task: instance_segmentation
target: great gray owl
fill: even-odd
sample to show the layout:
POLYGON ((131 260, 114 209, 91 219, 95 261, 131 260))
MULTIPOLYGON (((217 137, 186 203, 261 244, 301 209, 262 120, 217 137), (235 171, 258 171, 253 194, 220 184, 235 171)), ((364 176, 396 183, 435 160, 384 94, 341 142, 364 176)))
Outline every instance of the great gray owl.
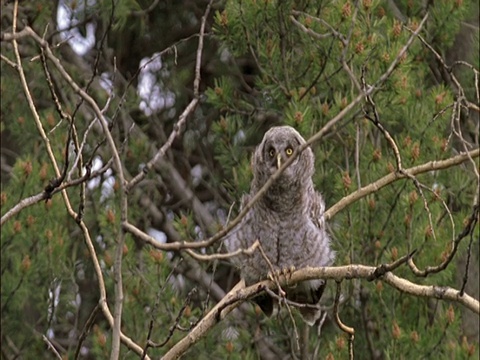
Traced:
MULTIPOLYGON (((229 253, 241 248, 246 250, 258 239, 275 272, 279 272, 294 268, 329 266, 334 262, 335 253, 330 247, 330 239, 325 229, 324 216, 325 205, 322 196, 314 190, 312 179, 314 171, 314 154, 308 146, 300 153, 268 190, 253 206, 239 224, 226 236, 224 243, 229 253)), ((252 159, 253 178, 250 193, 242 198, 242 205, 246 204, 278 169, 306 140, 293 128, 289 126, 272 127, 266 132, 262 141, 256 149, 252 159)), ((241 255, 232 258, 232 262, 239 268, 242 277, 247 285, 266 279, 271 269, 258 248, 252 255, 241 255)), ((285 289, 287 299, 306 304, 317 305, 325 286, 324 280, 309 280, 285 289)), ((303 307, 298 309, 306 322, 311 325, 320 317, 320 309, 309 307, 303 307)), ((271 315, 274 304, 273 299, 266 294, 255 299, 265 313, 271 315)))

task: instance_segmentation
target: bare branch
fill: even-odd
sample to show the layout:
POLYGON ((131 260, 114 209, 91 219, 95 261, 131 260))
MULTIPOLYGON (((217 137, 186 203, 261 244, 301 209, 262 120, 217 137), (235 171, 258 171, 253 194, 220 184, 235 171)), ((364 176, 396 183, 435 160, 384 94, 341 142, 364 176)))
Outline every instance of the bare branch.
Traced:
POLYGON ((0 221, 0 225, 2 225, 13 216, 19 213, 20 212, 24 209, 45 199, 46 199, 46 194, 47 193, 43 192, 23 199, 16 204, 2 216, 0 221))
POLYGON ((101 175, 107 171, 111 166, 111 158, 102 168, 90 173, 89 171, 81 177, 74 179, 70 181, 64 182, 59 186, 54 188, 49 184, 44 191, 38 194, 23 199, 15 205, 2 216, 0 220, 0 225, 2 225, 11 218, 15 215, 19 213, 24 209, 37 203, 43 200, 50 199, 54 194, 60 193, 67 188, 75 186, 101 175))
POLYGON ((190 102, 179 117, 179 118, 168 138, 164 145, 160 148, 151 160, 147 162, 141 172, 136 175, 132 180, 130 180, 127 186, 127 191, 129 191, 145 178, 146 175, 157 162, 161 158, 165 156, 165 154, 170 148, 172 144, 175 139, 180 133, 183 127, 186 122, 187 118, 194 110, 198 104, 199 100, 198 98, 193 98, 190 102))
POLYGON ((248 255, 252 255, 257 248, 261 248, 260 243, 257 239, 249 248, 245 249, 239 249, 233 252, 229 253, 218 253, 205 255, 197 253, 190 249, 186 249, 186 252, 191 256, 197 260, 204 261, 209 261, 223 259, 228 259, 232 257, 237 256, 241 254, 248 255))
MULTIPOLYGON (((323 25, 329 29, 331 33, 330 35, 332 34, 339 39, 345 47, 347 43, 345 36, 339 32, 333 27, 323 19, 316 17, 306 13, 295 10, 292 10, 292 13, 297 16, 301 15, 309 18, 323 25)), ((308 34, 321 39, 328 36, 326 34, 319 34, 308 29, 302 24, 295 19, 296 18, 291 17, 292 22, 296 25, 303 31, 308 34)))
POLYGON ((339 316, 339 309, 338 311, 339 306, 341 289, 341 282, 337 280, 336 287, 336 292, 334 306, 334 315, 335 321, 339 328, 349 336, 349 359, 352 360, 354 359, 353 346, 355 331, 353 327, 350 327, 344 324, 341 320, 339 316))
POLYGON ((467 221, 463 230, 456 238, 452 243, 452 247, 450 251, 442 263, 436 266, 429 266, 422 270, 418 269, 413 260, 413 258, 408 258, 408 264, 413 273, 417 276, 422 277, 427 277, 428 275, 437 273, 444 270, 450 263, 454 257, 457 251, 459 245, 463 238, 469 235, 472 235, 478 221, 479 216, 480 206, 475 204, 471 215, 467 221))
POLYGON ((131 180, 127 186, 127 191, 128 191, 140 182, 157 162, 161 158, 165 156, 165 154, 170 148, 173 142, 182 130, 182 128, 186 122, 187 118, 196 108, 200 100, 200 96, 199 89, 201 76, 200 72, 204 41, 206 20, 210 11, 213 0, 211 0, 209 3, 203 16, 200 29, 199 40, 196 57, 195 72, 195 76, 193 85, 194 97, 183 111, 164 145, 159 149, 155 155, 145 166, 140 173, 131 180))
POLYGON ((42 338, 45 343, 46 343, 48 348, 51 349, 51 350, 57 359, 62 360, 62 356, 60 355, 55 347, 51 342, 46 336, 42 334, 42 338))
POLYGON ((337 213, 349 205, 370 194, 375 192, 388 185, 398 180, 423 173, 435 170, 440 170, 455 166, 472 159, 479 157, 480 153, 480 149, 476 149, 471 151, 457 155, 448 159, 436 161, 432 161, 413 167, 406 169, 401 173, 395 172, 389 174, 372 183, 367 185, 343 198, 325 212, 325 217, 327 220, 332 218, 337 213))
MULTIPOLYGON (((94 99, 81 89, 64 68, 59 59, 55 57, 50 48, 48 43, 34 32, 30 27, 26 26, 22 31, 22 36, 29 36, 35 40, 42 48, 45 52, 46 57, 50 59, 62 76, 67 82, 90 106, 100 120, 106 137, 112 150, 114 162, 116 166, 119 177, 122 190, 121 199, 122 216, 126 216, 126 200, 123 189, 124 185, 123 173, 121 164, 113 138, 109 132, 108 125, 100 109, 94 99)), ((110 326, 115 329, 114 319, 107 305, 106 296, 105 285, 101 268, 87 227, 72 208, 68 195, 64 189, 61 191, 67 211, 71 217, 75 219, 77 223, 80 227, 93 262, 99 285, 100 295, 99 303, 106 318, 110 326)), ((41 123, 40 118, 34 103, 27 84, 22 65, 17 43, 16 28, 18 5, 18 0, 14 3, 14 9, 13 34, 12 39, 20 80, 36 125, 39 132, 44 142, 50 159, 54 168, 57 178, 60 178, 61 174, 55 157, 51 148, 50 143, 41 123)), ((117 330, 118 338, 134 351, 138 354, 142 354, 142 348, 121 332, 118 325, 117 330)), ((124 236, 121 230, 119 242, 121 244, 124 236)), ((117 310, 117 323, 119 318, 117 310)), ((123 244, 120 249, 123 250, 123 244)))
POLYGON ((304 32, 309 35, 310 35, 315 38, 320 39, 324 39, 332 36, 332 33, 319 34, 311 29, 306 27, 301 23, 293 16, 290 16, 290 20, 298 27, 304 32))
MULTIPOLYGON (((370 194, 398 180, 430 171, 446 169, 447 168, 458 165, 472 158, 477 158, 480 154, 480 148, 466 153, 462 153, 446 160, 432 161, 410 168, 406 169, 401 173, 397 172, 391 173, 376 181, 363 187, 343 198, 325 212, 325 219, 330 219, 337 213, 349 205, 370 194)), ((150 236, 133 225, 127 222, 123 222, 123 229, 140 239, 147 242, 158 249, 170 251, 185 249, 195 249, 208 247, 226 235, 232 228, 238 224, 255 202, 263 193, 264 186, 244 208, 236 218, 226 227, 207 240, 192 242, 182 242, 160 243, 150 236)), ((272 179, 278 171, 270 178, 272 179)), ((287 162, 294 157, 293 155, 287 162)), ((282 165, 281 169, 286 166, 282 165)), ((270 184, 270 180, 266 183, 270 184)))
MULTIPOLYGON (((198 324, 192 331, 176 344, 163 356, 163 360, 177 359, 203 337, 214 326, 223 319, 235 308, 243 302, 256 296, 266 288, 275 289, 277 285, 270 280, 266 280, 245 288, 243 281, 239 282, 198 324)), ((391 271, 381 275, 380 280, 385 282, 394 288, 417 297, 424 297, 447 300, 459 303, 480 316, 480 302, 467 294, 462 294, 454 288, 431 285, 420 285, 395 275, 391 271)), ((293 285, 301 281, 316 279, 331 279, 339 282, 344 280, 359 279, 370 279, 377 268, 372 266, 356 265, 347 265, 347 266, 312 268, 304 268, 296 271, 287 277, 280 276, 280 285, 288 284, 293 285)))

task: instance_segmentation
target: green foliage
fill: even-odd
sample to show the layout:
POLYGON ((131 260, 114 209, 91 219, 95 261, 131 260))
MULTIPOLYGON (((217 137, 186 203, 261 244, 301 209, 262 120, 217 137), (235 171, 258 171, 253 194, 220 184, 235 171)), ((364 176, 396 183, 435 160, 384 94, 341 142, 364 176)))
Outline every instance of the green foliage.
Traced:
MULTIPOLYGON (((323 1, 310 7, 291 2, 253 1, 239 3, 232 0, 223 11, 216 14, 216 33, 226 48, 236 56, 251 54, 260 72, 255 91, 263 96, 254 98, 257 110, 266 107, 282 114, 282 122, 295 127, 306 137, 316 132, 355 97, 358 89, 341 63, 343 58, 358 82, 363 72, 367 84, 374 84, 397 56, 411 35, 401 22, 387 14, 384 3, 364 1, 356 12, 353 3, 323 1), (349 37, 348 46, 337 38, 325 36, 320 39, 305 33, 310 30, 318 34, 326 34, 332 29, 349 37), (294 16, 301 26, 290 19, 294 16)), ((472 194, 462 194, 465 186, 474 192, 475 175, 460 168, 418 176, 420 188, 410 181, 391 185, 354 204, 335 216, 331 225, 337 251, 337 264, 379 264, 391 262, 415 250, 415 262, 420 269, 440 264, 451 249, 454 238, 470 213, 472 194), (450 212, 452 197, 455 196, 456 212, 450 212)), ((458 334, 462 332, 458 316, 448 324, 444 317, 449 305, 402 295, 379 282, 376 287, 359 283, 355 286, 346 286, 349 299, 341 314, 343 321, 358 330, 371 323, 374 328, 356 335, 355 346, 356 357, 381 350, 388 358, 426 356, 430 353, 440 353, 446 357, 467 357, 458 334), (392 334, 392 326, 400 329, 398 339, 392 334), (355 295, 359 285, 361 304, 355 295), (415 331, 423 333, 418 341, 415 331)), ((379 120, 396 141, 404 168, 450 157, 453 147, 450 128, 455 94, 449 86, 433 84, 428 65, 432 55, 419 41, 415 41, 394 71, 374 97, 379 120)), ((363 116, 360 105, 328 138, 314 145, 316 156, 316 183, 330 206, 344 196, 394 171, 397 161, 390 145, 375 126, 363 116)), ((442 54, 452 44, 462 19, 468 13, 469 3, 435 2, 422 37, 442 54)), ((247 129, 252 116, 258 116, 246 107, 231 106, 232 97, 243 96, 230 87, 235 83, 222 78, 221 83, 207 92, 209 99, 222 113, 218 126, 211 128, 223 136, 228 131, 232 140, 238 129, 239 117, 244 119, 244 125, 247 129)), ((320 347, 320 359, 331 353, 336 359, 345 357, 347 340, 341 335, 334 336, 327 327, 322 333, 322 338, 329 345, 320 347)), ((452 263, 447 269, 425 280, 425 284, 449 284, 455 287, 455 267, 452 263)), ((238 149, 217 143, 219 161, 228 170, 238 155, 238 149)), ((422 8, 412 2, 405 2, 408 28, 415 29, 424 13, 422 8)), ((409 270, 401 268, 397 275, 419 282, 409 270)), ((245 189, 250 178, 246 177, 236 188, 245 189)))
MULTIPOLYGON (((332 1, 289 1, 256 0, 215 2, 208 21, 202 60, 201 102, 180 130, 173 124, 191 98, 198 31, 206 2, 161 2, 147 11, 151 1, 100 1, 76 13, 80 20, 97 22, 97 40, 107 31, 104 42, 84 58, 71 56, 53 28, 45 26, 55 16, 53 6, 37 2, 20 2, 20 19, 26 19, 32 28, 47 39, 69 73, 83 88, 94 78, 88 90, 103 110, 109 96, 98 84, 98 74, 116 69, 115 89, 110 106, 104 109, 128 181, 138 174, 174 130, 180 133, 161 160, 171 165, 171 171, 156 164, 139 184, 127 192, 128 221, 148 234, 160 229, 168 241, 198 242, 238 212, 241 196, 249 191, 251 178, 250 157, 266 128, 288 123, 309 139, 348 106, 365 86, 377 86, 371 102, 361 101, 311 147, 316 155, 314 182, 330 207, 351 193, 397 171, 397 155, 404 169, 447 158, 478 145, 478 121, 457 102, 464 97, 474 104, 478 83, 470 66, 457 64, 447 72, 432 50, 448 62, 463 25, 478 6, 474 1, 332 1), (162 83, 175 94, 175 106, 149 116, 139 112, 136 88, 139 60, 162 50, 162 83), (398 57, 428 11, 430 17, 403 56, 398 57), (382 84, 377 81, 397 59, 399 64, 382 84), (392 137, 396 149, 375 123, 376 119, 392 137), (455 73, 464 93, 447 76, 455 73)), ((115 165, 89 179, 74 183, 100 160, 104 166, 113 156, 99 123, 89 128, 95 116, 49 61, 47 62, 62 109, 72 117, 78 142, 85 140, 80 163, 72 170, 75 156, 68 120, 61 117, 52 99, 36 43, 26 38, 19 41, 25 76, 53 154, 49 154, 27 103, 17 71, 4 59, 14 59, 11 43, 2 40, 1 83, 2 178, 1 209, 2 217, 22 200, 43 192, 58 177, 50 157, 55 157, 61 173, 67 166, 66 190, 72 210, 82 215, 86 232, 70 214, 62 193, 25 207, 1 226, 1 305, 2 351, 15 357, 45 359, 53 356, 41 335, 49 335, 64 358, 73 358, 78 346, 87 354, 78 358, 108 358, 111 351, 112 329, 99 309, 100 289, 94 257, 98 258, 110 309, 114 309, 115 291, 114 268, 117 242, 123 231, 120 185, 115 165)), ((394 182, 348 205, 327 222, 337 253, 336 265, 359 264, 375 266, 389 263, 415 251, 414 262, 420 270, 443 263, 470 215, 479 183, 470 161, 466 163, 394 182)), ((151 359, 162 356, 190 331, 218 300, 215 290, 228 291, 238 279, 223 259, 197 263, 183 251, 164 252, 128 233, 123 250, 122 273, 124 288, 122 331, 143 348, 149 340, 162 346, 147 348, 151 359)), ((339 317, 355 330, 354 358, 408 359, 417 358, 465 359, 478 356, 478 347, 464 323, 472 315, 455 303, 404 294, 379 281, 344 280, 339 317)), ((295 309, 291 314, 284 307, 277 316, 266 318, 258 308, 247 302, 239 315, 230 314, 183 356, 187 359, 259 359, 266 344, 283 356, 300 357, 296 336, 304 328, 295 309)), ((305 348, 318 359, 347 358, 348 338, 334 323, 332 311, 335 284, 331 281, 324 297, 328 315, 320 333, 312 327, 305 348)), ((470 242, 478 249, 478 237, 465 237, 460 244, 455 258, 445 269, 425 278, 415 276, 405 263, 394 274, 419 284, 460 288, 465 265, 461 262, 470 242)), ((478 72, 478 31, 468 60, 478 72)), ((11 32, 11 19, 2 14, 2 32, 11 32)), ((122 345, 121 358, 139 358, 122 345)), ((218 252, 218 243, 198 253, 205 255, 218 252)))

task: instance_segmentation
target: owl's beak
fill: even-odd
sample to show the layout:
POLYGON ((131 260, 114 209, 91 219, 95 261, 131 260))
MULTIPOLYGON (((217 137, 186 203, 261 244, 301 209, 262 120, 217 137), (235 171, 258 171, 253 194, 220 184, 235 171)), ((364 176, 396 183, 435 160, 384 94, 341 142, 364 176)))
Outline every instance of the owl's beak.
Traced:
POLYGON ((277 156, 277 169, 279 169, 281 167, 282 163, 282 158, 280 152, 277 156))

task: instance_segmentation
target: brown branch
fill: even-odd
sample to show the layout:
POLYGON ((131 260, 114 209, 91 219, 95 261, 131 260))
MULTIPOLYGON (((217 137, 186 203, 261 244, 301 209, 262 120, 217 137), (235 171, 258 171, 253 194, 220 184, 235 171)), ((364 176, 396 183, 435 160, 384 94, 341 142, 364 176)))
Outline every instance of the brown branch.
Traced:
POLYGON ((79 335, 77 344, 74 357, 75 360, 79 358, 81 348, 83 343, 87 337, 93 325, 97 315, 99 313, 100 309, 99 305, 98 303, 90 314, 84 325, 83 329, 80 335, 79 335))
MULTIPOLYGON (((290 19, 294 25, 296 25, 301 30, 305 33, 317 39, 321 39, 322 40, 324 39, 332 36, 332 33, 328 33, 322 34, 316 32, 311 29, 306 27, 301 23, 292 15, 291 17, 290 15, 290 19)), ((343 38, 339 37, 340 41, 343 38)))
POLYGON ((94 178, 101 175, 107 171, 111 166, 111 159, 100 169, 96 171, 90 173, 88 172, 81 177, 71 180, 72 181, 63 182, 60 186, 56 187, 52 190, 50 190, 48 185, 43 192, 23 199, 16 204, 1 217, 0 221, 0 225, 2 225, 11 218, 15 215, 22 211, 22 210, 39 202, 51 198, 55 194, 60 193, 67 188, 75 186, 94 178))
POLYGON ((416 249, 409 254, 403 256, 392 263, 388 264, 382 264, 376 267, 374 272, 367 279, 368 281, 372 281, 376 279, 381 277, 388 272, 391 272, 400 266, 408 262, 409 258, 410 260, 415 253, 416 249))
POLYGON ((248 255, 252 255, 257 248, 261 248, 260 243, 257 239, 251 246, 246 249, 237 249, 236 251, 229 253, 219 253, 209 254, 203 255, 205 254, 199 254, 190 249, 186 249, 186 252, 195 259, 201 261, 224 260, 242 254, 248 255))
POLYGON ((423 270, 418 269, 413 260, 413 258, 408 258, 408 264, 413 273, 417 276, 422 277, 427 277, 428 275, 437 273, 444 270, 450 263, 453 259, 457 251, 459 245, 463 238, 467 236, 472 234, 475 228, 478 221, 479 215, 480 206, 475 204, 471 215, 467 221, 463 230, 453 241, 451 250, 446 257, 442 263, 436 266, 428 266, 423 270))
POLYGON ((323 25, 329 29, 331 33, 323 34, 319 34, 307 28, 297 20, 293 17, 291 17, 292 22, 299 27, 303 31, 308 34, 321 39, 328 36, 332 34, 336 37, 341 41, 343 46, 347 45, 346 37, 323 19, 316 17, 306 13, 295 10, 292 10, 292 14, 298 16, 302 15, 307 17, 323 25))
POLYGON ((476 149, 468 152, 464 152, 448 159, 436 161, 432 161, 413 167, 404 170, 402 173, 394 172, 387 175, 374 182, 367 185, 343 198, 325 212, 325 219, 327 220, 332 218, 336 214, 347 206, 372 193, 376 192, 382 188, 400 179, 435 170, 440 170, 455 166, 472 159, 479 157, 480 153, 480 149, 476 149))
POLYGON ((334 315, 335 321, 338 327, 349 336, 349 342, 348 346, 349 350, 349 359, 352 360, 354 359, 353 346, 355 331, 353 327, 350 327, 344 324, 341 320, 339 316, 339 312, 338 309, 340 301, 341 285, 341 281, 337 281, 336 284, 336 292, 334 306, 334 315))
POLYGON ((38 194, 25 198, 20 201, 2 216, 0 221, 0 225, 2 225, 8 220, 12 217, 20 212, 24 209, 45 199, 46 199, 46 194, 47 193, 43 192, 38 194))
MULTIPOLYGON (((163 356, 163 360, 177 359, 181 356, 197 342, 206 335, 209 330, 226 317, 229 313, 243 302, 256 296, 265 288, 276 289, 276 283, 269 280, 266 280, 245 288, 243 281, 239 282, 197 325, 192 331, 176 344, 163 356)), ((385 282, 397 290, 415 296, 447 300, 461 304, 476 314, 480 316, 480 304, 478 300, 466 294, 462 294, 454 288, 431 285, 420 285, 395 275, 391 271, 381 275, 380 280, 385 282)), ((288 284, 292 285, 301 281, 316 279, 330 279, 338 281, 357 279, 370 279, 377 268, 372 266, 356 265, 349 265, 345 266, 312 268, 306 268, 296 271, 287 277, 280 277, 280 285, 288 284)))
POLYGON ((210 1, 202 18, 199 36, 199 41, 196 54, 195 73, 194 81, 193 83, 194 97, 186 107, 180 116, 178 120, 164 145, 160 148, 154 156, 144 167, 141 172, 134 177, 127 185, 127 191, 128 191, 139 183, 159 160, 159 159, 164 157, 166 152, 169 150, 174 140, 180 133, 188 117, 196 108, 200 100, 199 85, 200 87, 201 74, 200 72, 202 57, 204 42, 206 20, 210 11, 213 0, 210 1))
POLYGON ((50 340, 43 334, 42 333, 42 338, 43 340, 46 344, 48 349, 51 349, 53 353, 57 359, 62 360, 62 357, 57 350, 50 340))
MULTIPOLYGON (((73 89, 76 93, 80 95, 91 108, 100 120, 106 137, 113 154, 113 160, 116 166, 121 186, 121 202, 122 216, 126 216, 126 199, 124 189, 124 183, 122 167, 118 153, 116 149, 114 141, 108 129, 108 124, 94 99, 81 89, 64 68, 60 61, 52 52, 48 43, 37 34, 34 30, 27 26, 23 29, 21 36, 15 36, 16 32, 16 28, 18 5, 18 0, 14 3, 14 11, 12 31, 12 40, 18 68, 17 68, 24 92, 38 130, 46 146, 47 151, 58 179, 61 174, 56 159, 54 155, 48 138, 44 130, 38 113, 29 90, 24 73, 18 48, 17 39, 28 36, 35 40, 42 48, 45 52, 46 57, 52 62, 62 76, 73 89)), ((102 271, 87 227, 82 220, 78 218, 78 214, 73 210, 70 200, 66 191, 62 190, 62 194, 67 211, 72 218, 74 218, 81 229, 87 247, 91 256, 96 274, 98 279, 98 284, 100 292, 100 298, 99 303, 106 318, 109 324, 114 330, 114 335, 117 334, 118 340, 123 342, 132 350, 138 354, 142 354, 142 348, 121 332, 119 325, 115 331, 115 322, 119 323, 118 310, 116 315, 115 320, 108 307, 104 280, 102 271)), ((124 236, 121 230, 119 245, 124 236)), ((111 349, 116 348, 115 343, 111 349)), ((123 250, 123 244, 120 249, 123 250)), ((121 303, 121 299, 117 303, 121 303)))
POLYGON ((169 150, 172 144, 175 139, 180 133, 186 121, 188 116, 194 111, 199 102, 199 98, 193 98, 190 102, 179 117, 179 118, 167 140, 157 152, 150 161, 146 163, 141 172, 138 173, 134 178, 130 180, 126 187, 127 191, 129 191, 145 178, 145 177, 152 168, 158 161, 159 159, 164 157, 166 152, 169 150))
MULTIPOLYGON (((478 157, 480 153, 479 148, 466 153, 462 153, 446 160, 432 161, 411 168, 405 169, 402 174, 397 172, 391 173, 343 198, 325 212, 325 219, 330 219, 337 213, 349 205, 370 194, 398 180, 419 174, 435 170, 441 170, 458 165, 472 158, 478 157)), ((208 247, 228 233, 233 227, 237 225, 253 205, 254 201, 263 195, 262 188, 252 200, 247 204, 236 218, 226 227, 208 239, 203 241, 189 242, 182 242, 160 243, 152 237, 128 222, 123 223, 123 229, 138 238, 161 250, 172 251, 184 249, 196 249, 208 247)), ((267 184, 271 183, 268 180, 267 184)), ((289 160, 294 157, 293 155, 289 160)))
POLYGON ((165 339, 161 343, 156 343, 149 339, 145 348, 142 358, 145 354, 149 347, 155 348, 159 348, 165 346, 174 334, 175 330, 179 329, 180 325, 180 322, 187 307, 191 302, 192 295, 196 293, 197 289, 194 287, 187 295, 182 307, 178 313, 174 323, 170 326, 169 331, 165 339))
MULTIPOLYGON (((399 149, 395 141, 386 128, 381 124, 380 119, 376 105, 371 95, 367 95, 366 98, 367 102, 370 106, 373 111, 373 119, 370 115, 368 109, 364 108, 364 114, 367 119, 373 123, 375 127, 377 127, 384 136, 390 145, 394 154, 397 165, 397 170, 403 170, 402 161, 399 149)), ((365 79, 365 67, 363 67, 361 79, 362 83, 362 88, 367 91, 367 85, 365 79)))
POLYGON ((17 64, 12 61, 2 54, 0 54, 0 59, 4 61, 10 66, 14 69, 16 70, 17 68, 17 64))

